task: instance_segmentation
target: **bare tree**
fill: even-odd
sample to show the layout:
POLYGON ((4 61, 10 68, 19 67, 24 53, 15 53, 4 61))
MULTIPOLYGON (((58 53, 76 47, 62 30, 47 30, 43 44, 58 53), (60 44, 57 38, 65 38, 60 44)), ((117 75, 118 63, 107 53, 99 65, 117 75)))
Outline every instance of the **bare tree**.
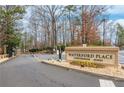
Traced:
POLYGON ((103 21, 100 16, 101 16, 105 13, 108 8, 107 6, 100 6, 92 5, 90 6, 88 5, 84 6, 86 5, 82 6, 82 37, 83 43, 87 43, 87 45, 89 40, 88 39, 88 34, 94 26, 95 29, 93 30, 96 30, 97 32, 97 30, 99 26, 99 24, 100 26, 103 21))
POLYGON ((57 22, 60 16, 62 15, 63 11, 63 6, 58 6, 54 5, 48 6, 49 5, 45 6, 39 6, 35 7, 36 9, 36 13, 40 15, 39 16, 43 17, 40 19, 45 22, 47 22, 47 26, 46 27, 44 26, 46 28, 47 28, 48 34, 49 34, 52 36, 48 38, 51 39, 51 46, 55 47, 57 44, 57 22), (49 26, 50 26, 48 29, 47 27, 49 26), (51 29, 51 32, 48 32, 50 31, 51 29), (49 31, 48 30, 49 29, 49 31))

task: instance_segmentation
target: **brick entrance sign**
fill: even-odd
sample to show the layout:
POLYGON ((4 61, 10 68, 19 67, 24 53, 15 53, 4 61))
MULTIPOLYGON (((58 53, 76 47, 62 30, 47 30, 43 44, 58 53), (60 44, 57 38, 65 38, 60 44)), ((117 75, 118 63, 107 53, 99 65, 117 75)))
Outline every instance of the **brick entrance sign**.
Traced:
POLYGON ((91 62, 97 63, 101 64, 114 66, 118 66, 118 54, 119 48, 117 47, 68 47, 65 49, 66 53, 66 60, 69 62, 71 62, 75 60, 81 60, 91 62))

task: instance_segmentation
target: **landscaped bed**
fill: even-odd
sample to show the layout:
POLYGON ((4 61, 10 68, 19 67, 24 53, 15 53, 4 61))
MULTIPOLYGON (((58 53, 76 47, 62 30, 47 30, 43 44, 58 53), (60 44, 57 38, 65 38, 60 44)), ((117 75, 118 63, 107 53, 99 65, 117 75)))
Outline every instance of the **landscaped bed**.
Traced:
POLYGON ((84 67, 90 67, 97 68, 101 68, 106 67, 102 64, 93 62, 87 60, 85 61, 80 60, 77 60, 70 62, 70 64, 79 66, 84 67))
POLYGON ((43 63, 47 63, 48 64, 57 66, 70 69, 77 70, 82 72, 86 72, 94 74, 100 76, 105 76, 116 79, 117 80, 124 80, 124 69, 120 68, 122 67, 120 66, 117 68, 109 66, 100 67, 96 67, 84 66, 84 67, 76 65, 72 65, 72 62, 71 64, 68 62, 61 62, 53 60, 51 61, 52 60, 47 61, 49 60, 42 60, 43 63))

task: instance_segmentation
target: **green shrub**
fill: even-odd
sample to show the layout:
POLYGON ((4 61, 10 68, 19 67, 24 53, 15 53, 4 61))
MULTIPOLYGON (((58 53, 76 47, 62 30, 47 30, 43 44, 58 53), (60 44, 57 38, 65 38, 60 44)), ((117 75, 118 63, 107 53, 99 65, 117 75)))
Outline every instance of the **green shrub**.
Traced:
POLYGON ((65 45, 60 45, 62 46, 57 46, 58 51, 61 47, 61 51, 64 51, 65 49, 65 45))
POLYGON ((30 49, 29 52, 36 52, 40 49, 34 48, 32 49, 30 49))

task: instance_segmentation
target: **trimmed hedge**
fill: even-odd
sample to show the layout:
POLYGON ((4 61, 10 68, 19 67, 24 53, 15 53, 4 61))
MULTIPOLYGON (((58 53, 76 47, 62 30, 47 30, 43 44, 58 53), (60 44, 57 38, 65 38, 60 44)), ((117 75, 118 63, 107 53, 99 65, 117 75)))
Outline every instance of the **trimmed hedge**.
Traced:
POLYGON ((36 52, 40 50, 38 49, 32 48, 34 49, 30 49, 29 52, 36 52))
POLYGON ((77 65, 83 67, 88 67, 99 68, 103 68, 104 66, 104 65, 97 63, 89 61, 76 60, 71 62, 70 63, 70 64, 75 65, 77 65))
POLYGON ((34 48, 33 48, 28 51, 34 53, 37 52, 35 53, 40 52, 49 53, 53 53, 53 48, 51 47, 47 47, 45 48, 40 49, 34 48))
MULTIPOLYGON (((38 52, 46 50, 45 53, 52 53, 56 52, 52 50, 56 48, 54 47, 44 47, 40 49, 36 48, 33 48, 28 51, 30 52, 34 52, 32 53, 37 52, 38 52)), ((59 51, 60 47, 62 52, 63 51, 65 50, 65 45, 61 45, 56 47, 59 51)))

